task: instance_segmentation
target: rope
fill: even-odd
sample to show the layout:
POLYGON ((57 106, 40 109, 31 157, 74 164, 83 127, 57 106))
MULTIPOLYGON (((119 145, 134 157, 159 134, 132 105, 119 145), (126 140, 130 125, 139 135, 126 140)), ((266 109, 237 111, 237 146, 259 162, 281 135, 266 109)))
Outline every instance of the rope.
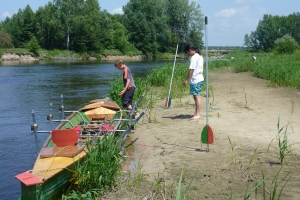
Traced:
MULTIPOLYGON (((186 148, 191 148, 195 150, 185 150, 182 148, 179 149, 169 148, 158 146, 154 146, 143 144, 134 144, 136 145, 149 147, 153 148, 162 149, 177 150, 189 152, 194 152, 196 151, 197 153, 198 149, 199 148, 185 147, 186 148)), ((173 145, 178 146, 180 145, 170 144, 168 145, 173 145)))
POLYGON ((40 169, 32 170, 28 170, 28 172, 33 172, 36 171, 34 172, 38 171, 36 172, 41 171, 50 171, 54 170, 65 169, 75 173, 77 171, 72 170, 68 168, 54 168, 50 169, 40 169))
POLYGON ((56 157, 59 152, 60 154, 60 152, 70 146, 66 146, 64 147, 55 153, 51 162, 50 167, 49 165, 48 169, 42 170, 27 170, 32 172, 35 171, 45 171, 43 178, 39 180, 43 180, 45 177, 47 173, 48 172, 53 170, 66 169, 72 172, 76 172, 72 170, 67 168, 55 168, 51 169, 52 164, 53 165, 55 157, 56 157))

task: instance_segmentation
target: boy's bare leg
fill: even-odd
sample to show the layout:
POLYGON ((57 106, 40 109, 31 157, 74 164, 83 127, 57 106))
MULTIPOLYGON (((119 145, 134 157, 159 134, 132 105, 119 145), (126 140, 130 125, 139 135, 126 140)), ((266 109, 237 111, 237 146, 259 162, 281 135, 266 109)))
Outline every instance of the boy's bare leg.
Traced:
POLYGON ((194 116, 190 119, 199 119, 200 117, 200 96, 193 96, 195 103, 195 111, 194 116))

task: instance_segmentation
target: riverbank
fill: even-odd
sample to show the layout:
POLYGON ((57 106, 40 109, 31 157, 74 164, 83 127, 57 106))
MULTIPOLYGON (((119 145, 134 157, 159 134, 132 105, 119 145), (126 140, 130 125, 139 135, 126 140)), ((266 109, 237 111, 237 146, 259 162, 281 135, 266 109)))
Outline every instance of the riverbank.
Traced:
MULTIPOLYGON (((232 73, 229 69, 210 73, 210 85, 212 85, 212 92, 209 101, 211 109, 209 111, 209 123, 214 133, 214 144, 209 146, 210 152, 200 152, 195 150, 201 148, 200 138, 202 130, 206 123, 205 102, 205 97, 201 97, 201 120, 193 120, 189 119, 194 110, 192 96, 186 96, 180 99, 172 99, 172 106, 168 109, 163 108, 165 99, 156 100, 156 105, 151 111, 155 118, 157 123, 150 123, 146 115, 140 121, 134 134, 130 134, 131 141, 135 141, 136 156, 140 158, 140 177, 143 177, 140 183, 135 187, 118 188, 117 192, 107 194, 104 198, 133 199, 175 199, 176 188, 183 166, 184 170, 183 183, 182 189, 186 188, 195 172, 199 169, 187 194, 187 199, 244 199, 245 194, 249 194, 258 182, 265 178, 265 189, 260 185, 255 198, 255 192, 251 193, 251 199, 263 199, 263 193, 269 198, 275 187, 278 191, 275 196, 279 196, 279 191, 284 187, 280 199, 297 199, 300 194, 298 187, 300 179, 299 155, 300 151, 299 145, 300 141, 300 94, 299 90, 286 87, 270 87, 268 81, 254 77, 250 72, 238 73, 232 73), (279 150, 277 136, 278 132, 277 128, 278 118, 280 118, 279 128, 283 127, 288 124, 287 137, 292 150, 292 154, 286 155, 282 166, 278 164, 279 150), (280 171, 276 188, 272 182, 278 171, 280 171)), ((206 143, 201 149, 206 150, 206 143)))
MULTIPOLYGON (((39 57, 35 57, 33 54, 29 53, 18 53, 8 52, 4 52, 2 55, 0 60, 3 61, 27 61, 46 60, 50 58, 45 57, 45 55, 43 55, 39 57)), ((143 60, 143 56, 141 55, 132 56, 126 55, 117 55, 105 54, 101 54, 101 60, 104 61, 112 61, 117 59, 128 60, 140 61, 143 60)), ((85 57, 63 56, 60 56, 58 55, 51 58, 50 59, 53 60, 97 60, 99 59, 93 56, 85 57)))

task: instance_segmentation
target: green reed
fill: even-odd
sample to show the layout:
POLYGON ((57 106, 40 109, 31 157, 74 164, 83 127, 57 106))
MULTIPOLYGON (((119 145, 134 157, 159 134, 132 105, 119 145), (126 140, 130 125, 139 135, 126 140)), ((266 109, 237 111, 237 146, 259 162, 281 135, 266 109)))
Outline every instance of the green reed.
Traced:
POLYGON ((89 193, 90 194, 100 195, 104 193, 108 189, 112 188, 115 182, 120 175, 121 171, 121 164, 124 159, 122 155, 120 155, 120 145, 117 140, 114 136, 104 136, 101 138, 99 138, 95 141, 91 143, 87 143, 88 150, 85 158, 77 163, 75 171, 76 171, 75 178, 78 182, 77 189, 70 192, 70 195, 75 194, 81 195, 89 193), (98 191, 94 194, 93 191, 98 191))
POLYGON ((191 185, 195 178, 196 174, 197 174, 200 167, 198 167, 198 168, 194 174, 191 178, 191 179, 185 190, 183 194, 182 193, 182 184, 184 172, 184 168, 183 166, 179 181, 177 186, 176 195, 176 200, 186 199, 185 198, 185 197, 191 185))
POLYGON ((300 50, 295 53, 290 55, 272 55, 256 63, 253 69, 253 72, 255 76, 265 79, 270 80, 270 81, 272 85, 281 86, 289 86, 295 88, 300 88, 300 67, 299 69, 300 61, 300 50))
MULTIPOLYGON (((278 145, 279 161, 282 165, 285 158, 285 157, 291 153, 292 153, 291 147, 288 140, 287 134, 288 126, 289 128, 290 124, 288 124, 282 127, 280 127, 280 117, 278 117, 277 130, 277 135, 276 140, 278 141, 278 145)), ((269 145, 268 150, 269 152, 270 146, 271 144, 274 139, 273 139, 269 145)))
POLYGON ((262 199, 264 200, 268 199, 271 200, 275 200, 275 199, 279 200, 282 194, 283 190, 290 179, 292 175, 291 174, 289 171, 282 179, 279 179, 279 175, 282 173, 283 165, 276 173, 273 178, 272 183, 271 181, 270 191, 267 189, 266 182, 271 176, 273 174, 271 174, 266 177, 265 176, 264 172, 262 170, 262 179, 258 182, 256 184, 248 194, 248 189, 246 192, 244 196, 244 200, 248 200, 252 199, 250 198, 252 193, 255 192, 255 199, 257 199, 258 189, 261 188, 262 190, 262 199), (280 187, 281 185, 281 189, 280 187))

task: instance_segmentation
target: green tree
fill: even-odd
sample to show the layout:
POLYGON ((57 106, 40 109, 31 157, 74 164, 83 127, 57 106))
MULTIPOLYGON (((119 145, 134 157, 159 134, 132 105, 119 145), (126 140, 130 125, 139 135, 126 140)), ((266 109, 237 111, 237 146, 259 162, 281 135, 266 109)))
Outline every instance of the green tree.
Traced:
POLYGON ((290 35, 296 40, 299 45, 300 43, 300 13, 298 12, 288 16, 290 18, 291 18, 290 26, 292 27, 291 33, 290 35))
POLYGON ((65 43, 64 44, 65 38, 65 34, 62 23, 58 17, 58 9, 55 5, 50 2, 48 2, 48 4, 43 7, 39 7, 37 11, 36 12, 36 36, 39 42, 39 43, 42 47, 43 48, 52 50, 53 49, 62 49, 65 43))
POLYGON ((21 37, 23 38, 24 44, 25 44, 32 39, 31 38, 35 35, 35 13, 34 13, 29 5, 27 5, 24 10, 22 14, 23 24, 21 37))
POLYGON ((11 43, 11 38, 10 36, 4 28, 1 28, 0 31, 0 48, 6 48, 10 47, 11 43))
POLYGON ((164 11, 165 7, 165 0, 130 0, 123 8, 124 14, 122 18, 122 23, 126 28, 129 32, 129 41, 134 44, 135 47, 146 55, 151 55, 155 57, 157 52, 160 48, 160 43, 158 42, 165 38, 165 30, 167 29, 166 18, 164 11))
POLYGON ((275 16, 264 14, 263 19, 259 21, 258 25, 255 31, 251 32, 249 39, 250 39, 250 45, 252 49, 257 50, 270 51, 275 48, 275 41, 280 38, 287 34, 291 36, 296 39, 296 41, 300 42, 300 14, 298 13, 294 13, 294 14, 287 16, 275 16))
POLYGON ((281 38, 277 39, 275 42, 275 51, 276 53, 291 54, 295 52, 299 47, 299 45, 295 39, 289 35, 286 35, 281 38))
POLYGON ((192 1, 186 0, 166 0, 167 3, 166 14, 168 21, 167 21, 169 29, 172 34, 172 46, 174 47, 178 40, 179 39, 182 43, 187 44, 185 43, 190 43, 196 46, 201 49, 203 46, 203 39, 202 41, 203 34, 202 32, 204 28, 204 18, 201 12, 200 5, 193 0, 192 1))
POLYGON ((37 38, 34 36, 33 36, 27 45, 27 47, 31 53, 32 52, 35 56, 38 56, 39 54, 38 52, 40 48, 40 46, 39 46, 37 38))
POLYGON ((7 25, 10 28, 6 30, 10 33, 12 40, 12 42, 15 47, 22 47, 23 42, 24 44, 24 39, 22 36, 22 32, 23 32, 22 28, 24 24, 23 20, 22 19, 22 11, 23 10, 19 9, 18 13, 13 15, 11 19, 6 21, 7 25))
POLYGON ((249 49, 251 45, 249 44, 251 44, 250 39, 248 34, 245 34, 244 38, 244 42, 243 46, 244 44, 247 48, 248 49, 249 49))

